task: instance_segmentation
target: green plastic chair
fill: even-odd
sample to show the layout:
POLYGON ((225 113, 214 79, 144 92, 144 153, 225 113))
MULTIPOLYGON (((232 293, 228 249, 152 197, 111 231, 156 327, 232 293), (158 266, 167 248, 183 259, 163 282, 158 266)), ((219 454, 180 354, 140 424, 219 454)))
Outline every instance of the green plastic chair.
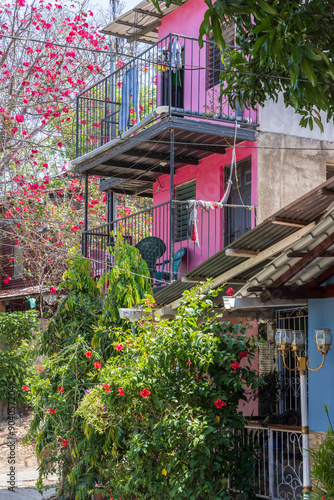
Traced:
MULTIPOLYGON (((181 247, 174 255, 174 270, 172 279, 176 280, 177 279, 178 271, 182 258, 185 256, 186 252, 186 248, 181 247)), ((164 271, 164 267, 168 262, 169 264, 170 260, 165 260, 160 264, 157 265, 162 265, 161 271, 157 271, 155 276, 157 280, 163 280, 168 281, 170 278, 170 272, 164 271)))
POLYGON ((142 240, 138 242, 135 246, 139 251, 143 260, 145 260, 151 276, 151 278, 157 278, 156 274, 157 260, 162 257, 166 250, 166 246, 164 242, 160 238, 156 237, 147 237, 142 240))

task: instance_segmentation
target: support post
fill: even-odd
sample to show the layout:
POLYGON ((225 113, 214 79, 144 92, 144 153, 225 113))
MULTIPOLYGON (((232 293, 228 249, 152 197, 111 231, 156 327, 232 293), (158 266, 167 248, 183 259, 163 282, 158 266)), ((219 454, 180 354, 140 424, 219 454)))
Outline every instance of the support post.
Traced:
POLYGON ((113 244, 115 238, 114 229, 114 224, 110 224, 114 221, 113 211, 114 201, 114 195, 113 191, 109 191, 107 195, 107 222, 108 242, 108 246, 113 244))
POLYGON ((274 499, 274 444, 273 435, 274 431, 272 429, 268 428, 268 457, 269 479, 269 497, 270 499, 274 499))
POLYGON ((169 37, 168 60, 168 96, 169 116, 173 115, 172 114, 172 72, 171 63, 172 43, 172 35, 170 32, 169 37))
POLYGON ((85 202, 84 213, 84 231, 82 239, 82 253, 84 257, 87 257, 87 241, 88 221, 88 176, 86 173, 85 180, 85 197, 84 204, 85 202))
POLYGON ((169 257, 170 265, 170 282, 172 282, 174 273, 174 256, 175 234, 175 217, 174 194, 174 131, 175 130, 171 129, 170 134, 170 247, 169 251, 170 255, 169 257))
POLYGON ((312 490, 310 478, 310 466, 309 443, 308 411, 307 396, 307 379, 306 370, 302 370, 300 373, 300 383, 301 405, 301 412, 302 434, 302 443, 303 465, 303 500, 310 500, 310 493, 312 490))

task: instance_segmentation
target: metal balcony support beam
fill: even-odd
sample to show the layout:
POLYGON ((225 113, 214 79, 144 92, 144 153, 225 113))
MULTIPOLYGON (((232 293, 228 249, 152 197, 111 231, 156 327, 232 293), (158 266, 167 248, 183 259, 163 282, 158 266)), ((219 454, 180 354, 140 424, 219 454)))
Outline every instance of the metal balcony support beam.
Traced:
POLYGON ((85 199, 84 204, 85 202, 84 215, 84 232, 82 236, 82 253, 84 257, 87 257, 87 240, 88 220, 88 185, 89 187, 88 180, 88 174, 86 174, 85 177, 85 199))
POLYGON ((175 217, 174 196, 174 131, 172 128, 170 131, 170 255, 169 259, 170 263, 169 262, 170 270, 170 281, 174 280, 173 279, 174 261, 174 255, 175 233, 175 217))

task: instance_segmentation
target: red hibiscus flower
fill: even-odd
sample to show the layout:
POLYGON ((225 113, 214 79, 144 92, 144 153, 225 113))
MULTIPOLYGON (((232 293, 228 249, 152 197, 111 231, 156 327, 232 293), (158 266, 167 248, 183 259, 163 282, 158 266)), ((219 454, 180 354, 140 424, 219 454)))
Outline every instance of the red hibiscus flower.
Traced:
POLYGON ((246 358, 248 356, 248 352, 246 351, 242 352, 239 352, 238 357, 242 358, 246 358))
POLYGON ((214 406, 215 405, 217 409, 221 409, 222 408, 227 404, 220 398, 214 402, 214 406))
POLYGON ((62 439, 62 442, 64 446, 68 446, 68 443, 66 439, 62 439))
POLYGON ((141 392, 140 390, 140 396, 145 397, 145 398, 149 396, 151 393, 148 389, 144 388, 141 392))
POLYGON ((122 343, 120 343, 115 346, 116 350, 120 352, 121 351, 125 348, 124 347, 122 343))
POLYGON ((119 392, 120 396, 125 396, 124 392, 125 391, 121 389, 121 387, 118 388, 118 394, 119 392))
POLYGON ((16 116, 15 118, 18 123, 20 123, 24 122, 24 116, 22 115, 16 115, 16 116))
POLYGON ((230 365, 233 370, 236 370, 240 367, 239 362, 235 361, 237 362, 233 363, 230 365))
POLYGON ((29 388, 25 385, 24 384, 22 388, 23 390, 24 391, 29 391, 29 388))
POLYGON ((227 291, 226 292, 227 295, 233 295, 234 291, 234 289, 230 287, 229 287, 227 291))
POLYGON ((55 410, 52 408, 50 408, 50 412, 53 414, 55 414, 55 410))
POLYGON ((104 384, 105 393, 106 392, 111 392, 110 385, 108 384, 104 384))
POLYGON ((56 288, 51 286, 50 288, 50 292, 53 294, 56 294, 57 293, 57 289, 56 288))
POLYGON ((91 351, 87 351, 85 354, 85 355, 87 358, 91 358, 92 354, 92 352, 91 351))
POLYGON ((71 231, 75 233, 76 232, 80 229, 79 228, 78 226, 75 226, 71 228, 71 231))
POLYGON ((97 362, 94 362, 94 366, 95 370, 100 369, 102 367, 101 363, 97 362))
POLYGON ((189 358, 188 361, 188 365, 190 368, 191 363, 192 364, 189 358))
POLYGON ((36 367, 39 372, 42 372, 43 370, 43 369, 40 365, 36 365, 38 366, 36 367))
POLYGON ((60 386, 57 387, 57 388, 59 392, 59 393, 63 393, 64 391, 64 389, 60 386))
POLYGON ((6 284, 8 284, 11 278, 8 276, 6 277, 8 278, 6 278, 2 281, 6 284))

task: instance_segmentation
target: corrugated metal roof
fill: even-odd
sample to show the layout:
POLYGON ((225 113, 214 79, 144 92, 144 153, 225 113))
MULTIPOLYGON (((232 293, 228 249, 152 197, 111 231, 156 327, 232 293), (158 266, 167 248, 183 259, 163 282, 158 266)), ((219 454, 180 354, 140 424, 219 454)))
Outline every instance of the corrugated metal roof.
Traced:
MULTIPOLYGON (((334 177, 330 179, 269 217, 258 226, 247 233, 188 273, 184 277, 198 277, 202 279, 222 277, 220 282, 224 282, 224 275, 228 272, 235 279, 250 279, 261 271, 265 266, 274 262, 273 258, 267 259, 257 262, 243 271, 233 273, 233 269, 245 262, 253 262, 250 258, 226 256, 225 250, 230 248, 263 252, 293 234, 299 232, 301 228, 273 223, 273 219, 278 217, 301 222, 308 224, 319 221, 328 210, 327 217, 331 217, 331 208, 333 204, 334 196, 326 196, 320 193, 323 188, 334 192, 334 177)), ((157 306, 166 306, 179 299, 184 291, 191 288, 197 283, 183 282, 179 279, 154 294, 157 306)), ((320 266, 326 266, 327 258, 321 258, 325 261, 320 266)), ((313 230, 317 231, 318 223, 313 230)), ((247 287, 252 286, 248 283, 247 287)))
MULTIPOLYGON (((334 233, 334 207, 325 214, 320 222, 297 242, 289 247, 284 251, 275 259, 271 261, 258 272, 238 291, 237 296, 247 297, 256 295, 256 293, 247 291, 251 287, 269 287, 272 283, 302 258, 300 257, 288 257, 292 252, 307 253, 317 246, 322 241, 330 235, 334 233)), ((316 258, 307 266, 285 283, 286 286, 304 286, 321 274, 328 268, 333 266, 334 260, 334 244, 328 248, 326 252, 333 254, 333 257, 320 257, 316 258)))
MULTIPOLYGON (((167 9, 164 2, 159 3, 162 13, 160 13, 151 2, 145 0, 141 2, 132 9, 123 14, 100 31, 103 33, 121 38, 125 38, 129 41, 127 42, 138 41, 149 44, 155 44, 158 40, 158 27, 161 18, 178 8, 180 4, 173 4, 167 9)), ((188 0, 183 0, 183 3, 188 0)))
POLYGON ((38 295, 38 294, 47 292, 48 290, 47 288, 38 286, 31 286, 33 287, 22 288, 24 289, 12 290, 4 290, 0 292, 0 300, 2 300, 14 297, 20 297, 30 295, 38 295))

